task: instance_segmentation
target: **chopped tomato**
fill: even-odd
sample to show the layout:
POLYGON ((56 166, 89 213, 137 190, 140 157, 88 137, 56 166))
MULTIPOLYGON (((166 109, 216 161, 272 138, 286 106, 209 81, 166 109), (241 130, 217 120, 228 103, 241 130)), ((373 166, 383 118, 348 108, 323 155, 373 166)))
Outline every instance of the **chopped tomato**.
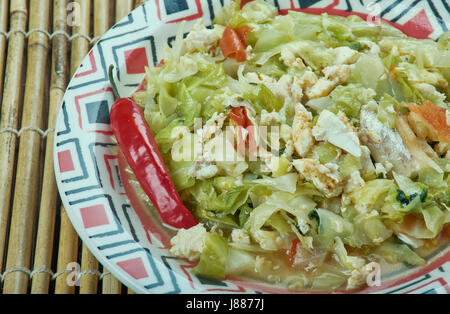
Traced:
POLYGON ((408 214, 404 216, 403 221, 401 225, 401 229, 403 230, 410 231, 414 229, 417 225, 424 224, 424 221, 413 214, 408 214))
POLYGON ((252 31, 252 27, 248 26, 249 25, 245 25, 235 29, 235 31, 239 37, 241 41, 244 45, 245 46, 247 45, 247 41, 249 33, 252 31))
POLYGON ((290 249, 286 251, 287 256, 289 265, 292 267, 293 267, 295 262, 295 258, 297 254, 297 247, 300 243, 300 239, 296 238, 292 240, 290 249))
POLYGON ((436 133, 439 139, 446 142, 450 142, 450 127, 447 123, 446 109, 435 106, 431 101, 426 101, 421 105, 409 104, 409 110, 414 113, 420 116, 436 133))
POLYGON ((254 0, 241 0, 240 5, 240 9, 241 9, 248 3, 254 0))
POLYGON ((450 238, 450 225, 448 225, 444 227, 441 233, 442 233, 442 236, 449 238, 450 238))
POLYGON ((443 241, 445 241, 445 239, 450 239, 450 225, 447 225, 443 227, 441 231, 435 238, 426 240, 425 247, 429 249, 431 249, 436 248, 437 245, 443 241))
POLYGON ((239 107, 233 107, 230 112, 229 115, 237 125, 246 128, 251 125, 253 123, 249 120, 245 106, 241 106, 239 107))
POLYGON ((144 79, 141 83, 136 91, 136 92, 145 91, 146 89, 147 81, 145 77, 144 79))
POLYGON ((247 58, 245 46, 244 42, 242 42, 241 38, 235 30, 230 27, 226 27, 220 45, 224 57, 229 58, 234 58, 238 62, 245 62, 247 58))
POLYGON ((255 150, 255 137, 254 130, 250 127, 253 125, 251 121, 248 117, 247 112, 245 106, 238 107, 234 107, 230 110, 229 114, 230 118, 234 121, 238 128, 237 127, 238 136, 237 143, 235 143, 235 149, 244 155, 247 147, 251 153, 255 150), (244 131, 246 128, 247 132, 244 131))

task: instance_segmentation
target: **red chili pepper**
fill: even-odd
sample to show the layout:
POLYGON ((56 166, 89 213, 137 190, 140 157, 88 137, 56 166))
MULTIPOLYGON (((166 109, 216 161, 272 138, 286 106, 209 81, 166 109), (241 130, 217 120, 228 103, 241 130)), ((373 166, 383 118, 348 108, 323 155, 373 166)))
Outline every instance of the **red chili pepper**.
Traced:
MULTIPOLYGON (((127 161, 141 185, 144 191, 149 197, 164 222, 169 225, 176 228, 183 228, 187 229, 197 224, 197 222, 191 213, 183 204, 166 168, 154 138, 147 124, 142 110, 139 105, 129 98, 120 98, 116 100, 111 109, 110 118, 112 130, 117 140, 119 146, 127 161)), ((116 94, 117 96, 117 90, 115 86, 112 82, 116 94)))
POLYGON ((221 40, 220 45, 224 57, 229 58, 234 58, 238 62, 245 62, 247 58, 246 49, 244 44, 239 36, 235 30, 230 27, 226 27, 221 40))

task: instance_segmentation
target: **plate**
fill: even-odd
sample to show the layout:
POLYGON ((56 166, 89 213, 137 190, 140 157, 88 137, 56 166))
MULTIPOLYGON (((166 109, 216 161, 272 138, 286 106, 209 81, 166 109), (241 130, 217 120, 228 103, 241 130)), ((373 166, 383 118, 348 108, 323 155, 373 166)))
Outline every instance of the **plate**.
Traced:
MULTIPOLYGON (((195 264, 171 257, 168 252, 170 235, 174 232, 162 224, 158 218, 150 215, 135 195, 133 187, 128 183, 127 174, 120 170, 121 159, 116 146, 112 140, 109 122, 109 112, 114 100, 113 93, 108 80, 108 68, 110 64, 114 65, 121 95, 131 95, 139 86, 144 76, 145 67, 156 65, 162 57, 162 47, 173 42, 180 22, 185 21, 186 33, 200 17, 209 26, 217 11, 224 5, 224 0, 153 0, 145 3, 123 19, 104 35, 86 57, 69 84, 57 119, 54 158, 56 179, 62 202, 73 225, 82 240, 103 266, 125 285, 137 293, 258 293, 287 293, 288 291, 264 283, 240 280, 217 281, 198 278, 190 273, 195 264)), ((450 27, 450 10, 446 0, 422 1, 356 1, 308 0, 274 0, 269 1, 279 8, 281 15, 292 9, 315 14, 325 13, 344 16, 355 14, 375 23, 381 18, 391 23, 411 37, 436 39, 450 27)), ((381 284, 358 291, 364 293, 450 293, 450 253, 448 248, 442 248, 427 257, 428 266, 418 269, 402 269, 381 275, 381 284)))

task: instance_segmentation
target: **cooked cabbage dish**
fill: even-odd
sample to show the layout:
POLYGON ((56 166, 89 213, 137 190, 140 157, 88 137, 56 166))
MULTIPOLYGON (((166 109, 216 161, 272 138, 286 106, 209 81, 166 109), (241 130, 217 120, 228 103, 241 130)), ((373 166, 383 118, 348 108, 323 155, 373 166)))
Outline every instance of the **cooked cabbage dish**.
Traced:
POLYGON ((354 290, 366 287, 377 270, 383 275, 391 270, 423 266, 431 253, 448 245, 450 234, 450 113, 449 109, 450 53, 450 32, 444 33, 438 41, 410 38, 386 22, 376 26, 357 16, 314 15, 292 11, 280 16, 275 7, 261 0, 255 0, 240 8, 239 3, 231 2, 216 17, 212 26, 206 27, 201 19, 189 31, 183 23, 174 42, 164 50, 163 61, 147 69, 143 88, 132 97, 144 110, 145 117, 182 201, 199 223, 194 228, 178 230, 171 240, 170 254, 196 263, 193 274, 214 279, 239 278, 262 280, 285 289, 317 291, 354 290))

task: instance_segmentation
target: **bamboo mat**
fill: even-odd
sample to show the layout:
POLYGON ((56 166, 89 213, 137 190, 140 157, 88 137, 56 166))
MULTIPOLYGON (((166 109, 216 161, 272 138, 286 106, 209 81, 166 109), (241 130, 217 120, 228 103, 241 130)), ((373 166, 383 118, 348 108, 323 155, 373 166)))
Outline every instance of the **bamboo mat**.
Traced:
POLYGON ((78 237, 69 220, 59 198, 55 181, 52 158, 55 120, 68 82, 84 57, 102 34, 134 8, 142 4, 146 0, 77 0, 73 2, 68 0, 0 0, 0 222, 0 294, 133 294, 131 290, 123 286, 107 269, 103 268, 78 237), (77 272, 81 277, 77 283, 76 276, 77 272))

